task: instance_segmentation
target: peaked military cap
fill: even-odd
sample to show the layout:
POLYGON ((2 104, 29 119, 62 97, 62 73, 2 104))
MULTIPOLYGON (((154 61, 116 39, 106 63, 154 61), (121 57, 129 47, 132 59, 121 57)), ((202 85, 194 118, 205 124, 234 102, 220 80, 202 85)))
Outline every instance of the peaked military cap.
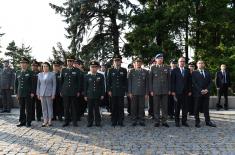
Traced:
POLYGON ((21 57, 20 63, 29 63, 30 62, 28 58, 24 57, 21 57))

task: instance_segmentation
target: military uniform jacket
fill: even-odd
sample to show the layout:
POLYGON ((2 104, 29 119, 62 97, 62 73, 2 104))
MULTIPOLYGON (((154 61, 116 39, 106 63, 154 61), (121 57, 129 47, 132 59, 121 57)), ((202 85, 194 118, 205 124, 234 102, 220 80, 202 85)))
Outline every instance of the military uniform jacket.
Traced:
POLYGON ((7 69, 2 69, 0 82, 1 88, 2 89, 10 89, 11 87, 14 88, 15 74, 14 70, 10 68, 5 68, 7 69))
POLYGON ((90 98, 94 99, 98 99, 102 96, 104 96, 105 92, 104 77, 103 75, 99 73, 94 74, 88 73, 90 74, 86 74, 84 78, 84 96, 90 98))
POLYGON ((149 74, 147 70, 143 69, 138 70, 134 69, 133 69, 129 72, 128 81, 128 93, 131 93, 133 95, 148 95, 149 93, 149 74))
POLYGON ((38 75, 40 72, 38 71, 32 71, 32 81, 33 93, 36 94, 37 87, 38 75))
POLYGON ((107 91, 111 91, 112 92, 112 96, 125 96, 125 94, 127 91, 128 87, 127 74, 127 70, 124 68, 120 67, 119 69, 114 68, 110 68, 108 71, 107 80, 107 91))
POLYGON ((56 77, 56 95, 60 95, 61 89, 61 73, 59 72, 55 73, 57 72, 54 72, 56 77))
POLYGON ((169 67, 165 65, 160 66, 156 66, 156 65, 151 67, 149 78, 149 90, 155 94, 153 95, 164 95, 168 94, 171 89, 171 84, 170 69, 169 67))
POLYGON ((81 82, 82 76, 79 69, 72 67, 72 68, 68 69, 70 68, 64 68, 61 73, 61 92, 62 96, 77 96, 77 93, 81 92, 81 82))
POLYGON ((24 71, 17 71, 16 75, 15 86, 16 93, 18 96, 19 97, 26 97, 30 96, 31 93, 33 93, 32 78, 33 74, 32 71, 28 70, 24 71))

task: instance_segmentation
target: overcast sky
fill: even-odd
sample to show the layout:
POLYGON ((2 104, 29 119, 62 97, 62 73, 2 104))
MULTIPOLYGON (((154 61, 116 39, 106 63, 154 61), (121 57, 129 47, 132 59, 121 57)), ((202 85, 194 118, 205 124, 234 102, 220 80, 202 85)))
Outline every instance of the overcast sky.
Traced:
MULTIPOLYGON (((8 44, 14 39, 18 47, 19 45, 20 47, 23 42, 26 46, 30 45, 33 49, 32 55, 36 58, 41 61, 45 61, 51 56, 52 46, 56 46, 56 42, 61 42, 66 48, 70 42, 64 37, 65 32, 64 28, 66 25, 62 21, 63 18, 58 14, 55 14, 54 10, 50 8, 49 3, 60 4, 64 1, 62 0, 0 0, 0 28, 1 26, 0 33, 7 33, 1 38, 0 42, 2 46, 1 51, 5 51, 8 44)), ((0 55, 3 56, 3 54, 0 55)))

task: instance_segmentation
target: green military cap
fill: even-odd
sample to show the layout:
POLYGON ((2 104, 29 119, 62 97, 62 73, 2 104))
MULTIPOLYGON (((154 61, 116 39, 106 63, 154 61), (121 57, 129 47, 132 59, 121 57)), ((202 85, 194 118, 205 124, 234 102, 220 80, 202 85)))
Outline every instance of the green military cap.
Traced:
POLYGON ((28 58, 24 57, 21 57, 20 63, 27 63, 28 64, 30 62, 28 58))
POLYGON ((75 59, 75 63, 80 65, 85 63, 80 59, 77 59, 76 61, 75 59))
POLYGON ((128 69, 134 68, 133 64, 129 64, 128 67, 128 69))
POLYGON ((99 66, 100 65, 98 61, 93 60, 93 61, 90 62, 90 66, 99 66))
POLYGON ((75 60, 75 56, 73 54, 69 54, 67 57, 67 61, 74 61, 75 60))
POLYGON ((142 62, 142 57, 140 56, 136 56, 138 57, 134 58, 134 62, 142 62))
POLYGON ((40 65, 36 60, 35 58, 34 61, 33 59, 31 65, 34 66, 39 66, 40 65))
POLYGON ((170 63, 175 64, 177 64, 177 60, 176 59, 172 59, 171 58, 170 63))
POLYGON ((196 67, 194 66, 196 66, 194 62, 190 62, 189 64, 188 62, 188 66, 196 67))
POLYGON ((61 61, 59 60, 55 60, 51 63, 54 65, 61 65, 61 61))
POLYGON ((3 63, 9 63, 9 60, 3 60, 3 63))
POLYGON ((121 60, 122 59, 121 55, 117 54, 115 54, 112 59, 115 60, 121 60))

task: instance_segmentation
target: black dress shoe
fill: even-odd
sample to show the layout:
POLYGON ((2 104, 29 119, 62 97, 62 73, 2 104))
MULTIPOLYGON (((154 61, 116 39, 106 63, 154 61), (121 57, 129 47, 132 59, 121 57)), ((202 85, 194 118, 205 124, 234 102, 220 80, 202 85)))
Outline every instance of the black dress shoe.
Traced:
POLYGON ((4 112, 8 113, 11 113, 11 110, 7 110, 4 112))
POLYGON ((31 123, 28 123, 27 122, 26 127, 31 127, 31 123))
POLYGON ((92 127, 93 125, 91 123, 86 126, 88 127, 92 127))
POLYGON ((69 126, 69 123, 66 123, 62 125, 62 127, 66 127, 69 126))
POLYGON ((167 127, 168 127, 170 126, 166 123, 162 123, 162 126, 167 127))
POLYGON ((182 122, 182 126, 186 127, 190 127, 189 126, 187 122, 184 122, 183 124, 182 122))
POLYGON ((228 110, 228 106, 226 106, 225 105, 224 110, 228 110))
POLYGON ((176 122, 175 125, 176 127, 180 127, 180 123, 178 122, 176 122))
POLYGON ((118 123, 112 123, 112 125, 114 128, 117 124, 118 123))
POLYGON ((118 123, 119 126, 124 127, 124 126, 123 122, 118 123))
POLYGON ((159 127, 161 125, 159 123, 155 123, 154 126, 155 127, 159 127))
POLYGON ((145 123, 143 122, 138 123, 141 125, 139 126, 145 126, 145 123))
POLYGON ((17 127, 21 127, 27 125, 25 123, 21 123, 17 125, 17 127))
POLYGON ((132 126, 136 126, 137 124, 137 122, 132 123, 132 126))
POLYGON ((100 123, 96 123, 97 128, 98 127, 101 127, 101 124, 100 123))
POLYGON ((216 127, 216 125, 215 124, 211 122, 207 122, 206 125, 212 127, 216 127))
POLYGON ((196 128, 200 128, 202 126, 199 124, 195 124, 195 125, 196 128))
POLYGON ((63 119, 60 115, 59 120, 59 121, 63 121, 63 119))
POLYGON ((7 110, 2 110, 1 113, 5 113, 6 111, 7 110))
POLYGON ((43 123, 41 127, 46 127, 47 125, 43 123))
POLYGON ((74 128, 75 127, 78 127, 78 124, 77 123, 73 123, 74 128))

